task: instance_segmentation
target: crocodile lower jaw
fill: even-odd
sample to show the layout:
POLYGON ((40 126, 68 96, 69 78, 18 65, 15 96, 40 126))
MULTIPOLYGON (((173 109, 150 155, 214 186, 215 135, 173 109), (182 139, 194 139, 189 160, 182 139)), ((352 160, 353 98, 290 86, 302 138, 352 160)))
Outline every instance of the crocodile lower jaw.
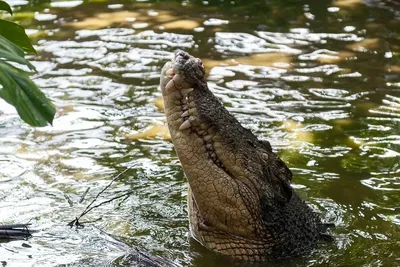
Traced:
MULTIPOLYGON (((174 115, 169 117, 173 117, 175 121, 171 124, 177 125, 173 127, 183 135, 192 133, 196 134, 199 139, 203 141, 204 147, 210 159, 218 166, 226 170, 217 156, 217 151, 220 146, 220 136, 216 133, 215 129, 206 123, 202 122, 199 118, 192 93, 195 90, 183 82, 181 76, 173 68, 169 68, 165 73, 164 79, 167 81, 162 93, 163 93, 164 101, 173 101, 173 111, 174 115)), ((171 108, 170 105, 165 105, 166 109, 171 108)), ((166 111, 167 113, 172 111, 166 111)))

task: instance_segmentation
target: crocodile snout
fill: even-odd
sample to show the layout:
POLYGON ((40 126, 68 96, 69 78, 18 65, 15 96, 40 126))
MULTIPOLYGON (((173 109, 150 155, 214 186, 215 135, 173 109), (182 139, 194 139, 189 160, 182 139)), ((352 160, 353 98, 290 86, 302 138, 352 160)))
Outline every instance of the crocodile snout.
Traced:
POLYGON ((205 75, 204 67, 201 60, 197 58, 192 57, 187 53, 181 50, 176 53, 174 58, 170 61, 165 64, 162 70, 161 75, 160 84, 161 90, 164 96, 177 91, 177 90, 190 89, 200 81, 204 81, 204 73, 205 75))

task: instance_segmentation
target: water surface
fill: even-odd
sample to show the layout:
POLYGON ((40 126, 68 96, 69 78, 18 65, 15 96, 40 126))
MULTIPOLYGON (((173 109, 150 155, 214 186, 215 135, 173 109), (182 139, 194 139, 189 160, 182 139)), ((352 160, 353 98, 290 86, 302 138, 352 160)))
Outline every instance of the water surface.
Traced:
MULTIPOLYGON (((182 49, 202 59, 207 69, 210 88, 240 121, 262 138, 268 140, 294 173, 294 187, 321 215, 325 221, 336 224, 334 244, 323 244, 309 256, 275 264, 281 266, 398 266, 400 262, 399 246, 400 240, 400 8, 385 1, 279 1, 222 1, 215 4, 205 1, 122 2, 74 1, 10 1, 16 12, 15 19, 26 27, 40 55, 28 57, 39 70, 33 79, 58 107, 53 126, 33 129, 22 122, 11 107, 2 102, 0 108, 0 223, 20 223, 30 221, 38 231, 31 240, 0 243, 0 261, 6 266, 97 266, 106 264, 124 253, 124 247, 108 235, 116 236, 125 243, 171 259, 184 266, 232 266, 230 262, 203 249, 189 237, 186 204, 186 182, 171 142, 162 134, 155 136, 166 122, 158 104, 161 95, 158 88, 160 69, 177 49, 182 49), (94 209, 84 220, 102 219, 79 230, 65 226, 120 172, 122 178, 101 196, 101 201, 132 190, 135 194, 94 209), (80 196, 91 187, 84 203, 79 203, 80 196), (69 196, 74 204, 70 206, 65 196, 69 196)), ((253 266, 239 262, 237 266, 253 266)))

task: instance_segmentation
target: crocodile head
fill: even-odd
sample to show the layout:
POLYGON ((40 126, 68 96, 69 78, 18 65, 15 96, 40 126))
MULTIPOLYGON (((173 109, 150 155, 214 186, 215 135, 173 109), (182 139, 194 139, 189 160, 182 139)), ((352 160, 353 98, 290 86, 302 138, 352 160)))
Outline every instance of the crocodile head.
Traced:
POLYGON ((212 250, 241 259, 256 261, 279 258, 302 254, 314 247, 318 235, 319 219, 303 201, 296 195, 290 184, 292 174, 285 164, 272 150, 269 142, 260 140, 234 118, 210 91, 206 83, 204 67, 200 59, 191 56, 186 52, 178 51, 172 61, 166 63, 162 70, 160 84, 164 102, 166 118, 174 146, 189 184, 188 204, 190 228, 193 237, 204 246, 212 250))

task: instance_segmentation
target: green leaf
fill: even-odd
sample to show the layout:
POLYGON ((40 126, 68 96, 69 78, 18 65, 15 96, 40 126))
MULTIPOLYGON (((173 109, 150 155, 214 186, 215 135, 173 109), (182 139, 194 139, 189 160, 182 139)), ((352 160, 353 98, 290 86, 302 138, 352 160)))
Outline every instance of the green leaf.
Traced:
POLYGON ((5 2, 0 0, 0 10, 2 10, 6 11, 12 15, 13 15, 11 7, 5 2))
POLYGON ((24 29, 22 26, 12 22, 6 20, 0 19, 0 35, 1 35, 22 49, 26 52, 31 52, 37 54, 36 50, 35 50, 30 41, 30 40, 26 34, 24 29))
POLYGON ((30 70, 35 71, 36 71, 35 67, 27 60, 24 57, 24 51, 20 48, 9 41, 2 36, 0 34, 0 58, 1 58, 7 62, 8 61, 15 62, 24 65, 28 66, 30 70))
POLYGON ((26 73, 0 60, 0 84, 2 87, 0 90, 0 97, 15 107, 20 117, 27 123, 33 126, 45 126, 49 123, 52 124, 56 110, 52 103, 29 78, 26 73))

